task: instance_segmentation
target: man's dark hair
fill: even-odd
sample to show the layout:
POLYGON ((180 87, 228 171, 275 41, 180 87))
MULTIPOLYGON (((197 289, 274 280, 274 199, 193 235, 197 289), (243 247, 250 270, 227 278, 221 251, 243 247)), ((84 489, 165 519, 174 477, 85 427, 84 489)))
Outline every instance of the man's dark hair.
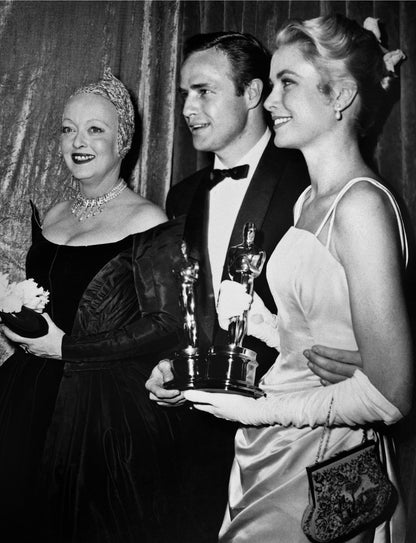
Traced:
POLYGON ((268 50, 255 37, 248 33, 230 32, 217 32, 211 33, 198 34, 191 37, 185 42, 184 51, 184 61, 193 53, 213 48, 224 53, 228 58, 231 64, 233 71, 232 75, 236 88, 237 95, 241 96, 250 82, 254 79, 261 79, 263 83, 262 99, 264 99, 268 93, 269 87, 269 73, 271 56, 268 50))

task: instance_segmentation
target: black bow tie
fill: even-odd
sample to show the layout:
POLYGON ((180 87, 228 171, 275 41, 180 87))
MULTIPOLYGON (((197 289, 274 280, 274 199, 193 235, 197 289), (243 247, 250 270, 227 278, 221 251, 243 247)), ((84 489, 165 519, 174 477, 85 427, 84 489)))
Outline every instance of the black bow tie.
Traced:
POLYGON ((245 164, 228 169, 213 169, 210 175, 210 188, 212 188, 221 181, 226 178, 229 177, 233 179, 242 179, 248 176, 249 169, 249 165, 245 164))

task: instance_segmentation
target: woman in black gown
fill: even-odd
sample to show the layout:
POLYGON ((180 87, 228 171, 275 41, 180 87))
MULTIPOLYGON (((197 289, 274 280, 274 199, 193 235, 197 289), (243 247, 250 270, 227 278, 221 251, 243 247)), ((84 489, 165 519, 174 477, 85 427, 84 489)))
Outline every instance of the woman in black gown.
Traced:
POLYGON ((30 340, 19 336, 4 328, 6 336, 20 345, 0 369, 0 499, 2 542, 38 541, 85 543, 105 542, 164 543, 177 541, 177 498, 172 495, 178 488, 173 445, 174 419, 149 401, 144 384, 155 361, 178 344, 180 335, 180 319, 176 280, 172 270, 181 264, 182 225, 180 221, 167 223, 161 210, 129 189, 119 177, 121 161, 130 146, 133 129, 133 110, 126 88, 107 71, 99 83, 78 90, 68 101, 64 110, 61 148, 66 164, 79 183, 79 192, 74 200, 59 203, 48 212, 41 226, 36 210, 32 214, 33 242, 27 257, 27 275, 51 292, 48 313, 49 333, 42 338, 30 340))

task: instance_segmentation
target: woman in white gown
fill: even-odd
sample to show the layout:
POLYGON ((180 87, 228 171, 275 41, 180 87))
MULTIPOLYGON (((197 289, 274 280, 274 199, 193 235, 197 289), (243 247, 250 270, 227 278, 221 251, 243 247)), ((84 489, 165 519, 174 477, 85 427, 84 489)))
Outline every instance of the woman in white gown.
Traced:
MULTIPOLYGON (((410 409, 412 385, 412 360, 411 337, 402 286, 402 277, 407 257, 407 243, 399 209, 393 197, 363 160, 359 150, 359 137, 376 114, 387 83, 382 51, 375 35, 343 16, 331 15, 310 20, 289 22, 279 31, 270 74, 273 89, 265 104, 273 119, 276 146, 301 149, 308 165, 312 185, 301 195, 294 209, 294 224, 277 246, 268 264, 267 277, 278 308, 278 316, 271 315, 256 295, 248 313, 248 333, 257 336, 278 349, 279 357, 259 384, 267 395, 259 400, 234 395, 189 391, 184 394, 197 408, 243 424, 236 434, 234 463, 230 481, 228 506, 220 535, 220 542, 303 543, 308 541, 301 528, 301 517, 308 503, 308 483, 305 467, 315 462, 322 431, 332 401, 330 439, 325 458, 361 443, 363 434, 362 427, 372 423, 394 424, 410 409), (350 379, 325 387, 309 368, 303 353, 315 343, 361 352, 363 366, 350 379)), ((250 298, 239 284, 224 281, 219 304, 220 325, 226 329, 230 318, 249 308, 250 298)), ((381 541, 399 543, 405 541, 403 509, 398 505, 391 521, 356 536, 354 542, 381 541)), ((394 480, 388 440, 380 439, 390 476, 394 480)))

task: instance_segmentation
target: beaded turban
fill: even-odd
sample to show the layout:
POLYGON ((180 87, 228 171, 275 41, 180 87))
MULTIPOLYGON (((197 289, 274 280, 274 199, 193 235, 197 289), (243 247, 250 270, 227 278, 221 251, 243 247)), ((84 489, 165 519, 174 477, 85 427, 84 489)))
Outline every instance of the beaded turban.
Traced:
POLYGON ((92 93, 103 97, 111 102, 114 106, 117 112, 118 118, 118 126, 117 143, 119 156, 122 158, 127 154, 131 146, 134 129, 134 111, 132 102, 129 94, 123 83, 112 74, 111 70, 108 66, 104 72, 103 78, 97 82, 81 87, 74 92, 72 96, 92 93))

